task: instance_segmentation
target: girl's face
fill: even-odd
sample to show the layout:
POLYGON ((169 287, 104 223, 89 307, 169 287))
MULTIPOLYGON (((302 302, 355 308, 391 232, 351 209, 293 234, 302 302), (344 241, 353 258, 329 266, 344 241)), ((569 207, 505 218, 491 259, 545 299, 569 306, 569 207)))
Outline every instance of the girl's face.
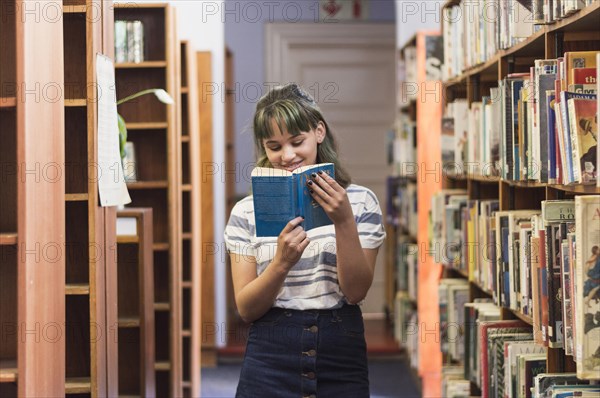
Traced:
POLYGON ((292 171, 298 167, 316 164, 317 160, 317 144, 321 143, 325 136, 325 127, 323 123, 319 122, 316 128, 306 132, 302 132, 294 137, 286 131, 280 131, 276 123, 273 121, 273 131, 275 131, 272 137, 263 140, 263 144, 267 157, 274 168, 292 171))

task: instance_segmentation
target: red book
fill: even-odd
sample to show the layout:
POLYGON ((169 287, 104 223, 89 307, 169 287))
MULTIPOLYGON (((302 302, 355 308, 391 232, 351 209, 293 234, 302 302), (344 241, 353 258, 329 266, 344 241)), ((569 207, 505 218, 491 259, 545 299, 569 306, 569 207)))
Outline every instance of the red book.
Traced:
MULTIPOLYGON (((481 355, 480 359, 481 373, 481 386, 482 398, 489 398, 489 383, 491 375, 489 369, 488 332, 492 329, 496 329, 513 328, 525 331, 531 331, 531 327, 520 320, 503 320, 501 321, 487 321, 481 322, 479 330, 480 334, 480 351, 481 355)), ((502 369, 494 371, 503 371, 502 369)))

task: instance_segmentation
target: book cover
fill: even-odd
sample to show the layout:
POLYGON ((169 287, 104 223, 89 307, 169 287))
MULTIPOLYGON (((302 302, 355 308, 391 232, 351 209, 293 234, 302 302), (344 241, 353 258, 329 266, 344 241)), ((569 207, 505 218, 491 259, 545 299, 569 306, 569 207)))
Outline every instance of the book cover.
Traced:
POLYGON ((319 227, 332 224, 332 222, 321 207, 312 197, 308 190, 307 183, 310 179, 311 173, 322 171, 334 178, 334 166, 331 162, 298 168, 292 172, 280 169, 257 167, 251 172, 252 187, 257 237, 269 237, 278 236, 287 223, 296 217, 300 216, 305 217, 302 226, 307 231, 319 227))
POLYGON ((586 94, 578 94, 565 91, 560 92, 560 101, 559 105, 560 111, 556 118, 560 118, 559 124, 562 128, 561 154, 564 152, 563 160, 564 158, 566 162, 566 168, 564 163, 562 168, 565 172, 565 177, 562 183, 573 183, 577 181, 575 178, 573 167, 574 160, 572 155, 573 151, 571 136, 571 126, 568 108, 568 101, 571 99, 576 98, 592 100, 596 98, 596 95, 586 94))
POLYGON ((518 367, 517 358, 519 354, 546 354, 546 347, 536 344, 532 341, 510 341, 505 343, 504 361, 505 379, 505 396, 512 398, 516 398, 518 394, 517 387, 517 371, 518 367))
POLYGON ((534 377, 541 373, 547 372, 547 354, 543 354, 523 354, 517 355, 518 366, 517 385, 518 383, 517 396, 519 398, 532 398, 532 391, 534 377))
POLYGON ((573 168, 574 180, 580 183, 595 183, 597 178, 598 171, 597 156, 597 148, 598 126, 596 111, 597 105, 597 100, 578 99, 574 98, 568 100, 568 108, 572 146, 573 168))
POLYGON ((577 287, 576 298, 577 315, 576 338, 576 354, 577 376, 582 379, 600 379, 600 195, 575 196, 576 232, 576 283, 577 287))
POLYGON ((479 351, 481 356, 479 359, 481 366, 479 377, 482 395, 482 398, 489 398, 491 376, 490 367, 490 350, 488 336, 491 330, 502 328, 506 333, 513 332, 526 332, 532 330, 528 326, 521 321, 517 320, 509 320, 505 321, 498 321, 480 322, 478 331, 479 345, 479 351))
POLYGON ((564 54, 566 66, 566 70, 569 72, 566 74, 567 82, 567 86, 574 83, 575 80, 574 75, 574 70, 578 68, 592 68, 596 67, 596 57, 599 51, 580 51, 576 52, 567 52, 564 54))

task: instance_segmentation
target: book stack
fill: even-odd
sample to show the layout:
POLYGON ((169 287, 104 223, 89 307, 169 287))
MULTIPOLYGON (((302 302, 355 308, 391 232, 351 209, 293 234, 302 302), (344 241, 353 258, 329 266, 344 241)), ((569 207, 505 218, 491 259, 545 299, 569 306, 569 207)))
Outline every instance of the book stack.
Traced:
POLYGON ((115 63, 140 63, 145 60, 144 51, 144 26, 141 20, 116 20, 114 25, 115 27, 115 63))
MULTIPOLYGON (((568 52, 558 59, 536 60, 528 73, 518 73, 510 74, 500 81, 497 88, 491 88, 488 96, 483 96, 481 101, 473 101, 468 108, 465 99, 447 103, 446 114, 453 120, 455 169, 460 173, 488 176, 500 175, 504 179, 510 181, 529 181, 564 185, 583 184, 596 184, 598 177, 597 149, 598 145, 597 98, 597 51, 568 52)), ((443 151, 449 152, 451 147, 448 140, 442 142, 443 151)), ((448 124, 444 118, 441 123, 448 124)))

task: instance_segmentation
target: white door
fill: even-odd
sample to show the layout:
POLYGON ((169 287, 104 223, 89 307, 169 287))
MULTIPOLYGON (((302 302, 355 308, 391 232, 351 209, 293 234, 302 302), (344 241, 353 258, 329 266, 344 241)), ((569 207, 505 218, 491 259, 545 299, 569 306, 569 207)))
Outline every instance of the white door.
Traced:
MULTIPOLYGON (((393 124, 395 113, 395 24, 373 24, 364 23, 298 24, 272 23, 266 25, 266 70, 265 83, 270 84, 283 84, 289 82, 296 82, 301 85, 315 97, 339 142, 341 161, 347 168, 354 182, 372 189, 379 199, 381 206, 385 207, 385 183, 388 170, 385 153, 385 134, 393 124)), ((385 247, 380 247, 374 282, 363 308, 364 313, 382 313, 384 308, 385 283, 384 260, 385 247)))

